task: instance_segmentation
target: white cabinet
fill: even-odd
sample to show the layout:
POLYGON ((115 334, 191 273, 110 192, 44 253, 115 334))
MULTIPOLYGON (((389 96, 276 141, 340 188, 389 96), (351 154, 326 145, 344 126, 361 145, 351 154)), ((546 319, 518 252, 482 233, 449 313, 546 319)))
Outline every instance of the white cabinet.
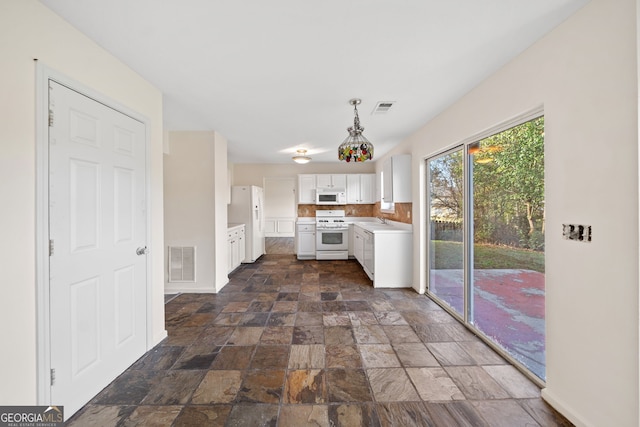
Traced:
POLYGON ((371 204, 376 202, 376 174, 361 174, 360 177, 360 191, 361 199, 360 203, 364 203, 371 204))
POLYGON ((353 238, 353 254, 369 277, 369 279, 374 280, 374 286, 375 284, 374 275, 373 242, 373 233, 354 225, 353 238))
POLYGON ((360 195, 360 174, 348 174, 346 181, 346 196, 348 204, 354 204, 359 203, 360 195))
POLYGON ((366 225, 354 224, 354 254, 368 276, 373 282, 374 288, 403 288, 412 286, 412 232, 408 230, 393 230, 393 228, 370 227, 368 231, 366 225))
POLYGON ((397 155, 386 159, 383 165, 383 184, 382 201, 389 203, 400 203, 412 201, 411 172, 411 155, 397 155))
POLYGON ((228 242, 229 254, 228 261, 229 263, 228 268, 228 272, 230 272, 234 270, 237 265, 238 257, 237 255, 238 251, 238 243, 236 239, 229 239, 228 242))
POLYGON ((296 229, 296 251, 298 259, 315 259, 316 253, 316 246, 315 223, 310 223, 308 224, 297 224, 296 229))
POLYGON ((239 231, 238 236, 238 240, 237 257, 238 255, 237 263, 236 267, 240 265, 244 259, 245 258, 246 250, 245 227, 246 226, 242 226, 239 231))
POLYGON ((376 174, 300 174, 298 177, 298 204, 316 204, 316 190, 321 188, 336 189, 344 189, 346 192, 347 204, 372 204, 376 202, 376 174))
POLYGON ((383 162, 382 179, 382 192, 381 196, 382 202, 386 202, 389 203, 393 202, 393 177, 392 158, 388 158, 383 162))
POLYGON ((372 232, 365 230, 363 235, 364 239, 363 246, 363 267, 365 272, 374 282, 374 288, 375 286, 375 271, 376 273, 374 254, 375 256, 374 245, 374 236, 372 232))
POLYGON ((358 226, 354 226, 354 255, 355 257, 363 268, 368 277, 373 281, 375 287, 374 272, 375 274, 374 261, 374 238, 373 233, 358 226))
POLYGON ((375 186, 376 174, 346 174, 346 195, 348 204, 373 204, 376 200, 375 192, 376 184, 375 186))
POLYGON ((228 253, 228 272, 235 270, 241 263, 244 258, 245 250, 245 228, 244 224, 239 226, 235 226, 228 229, 228 239, 227 243, 228 253))
POLYGON ((362 265, 364 265, 364 230, 358 227, 353 226, 354 231, 353 234, 354 238, 353 245, 353 250, 354 256, 358 261, 362 265))
POLYGON ((315 204, 316 202, 315 194, 316 188, 316 175, 306 174, 298 175, 298 204, 315 204))
POLYGON ((348 227, 348 255, 349 259, 354 257, 355 239, 354 228, 355 228, 353 224, 349 224, 348 227))
POLYGON ((347 174, 317 174, 316 177, 316 188, 334 188, 345 189, 347 185, 347 174))

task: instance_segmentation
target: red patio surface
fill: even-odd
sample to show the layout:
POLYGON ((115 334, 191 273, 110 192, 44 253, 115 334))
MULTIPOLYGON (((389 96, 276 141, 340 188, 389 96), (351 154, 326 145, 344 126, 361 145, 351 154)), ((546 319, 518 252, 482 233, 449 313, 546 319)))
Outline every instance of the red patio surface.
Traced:
MULTIPOLYGON (((530 270, 514 269, 474 269, 473 316, 470 316, 471 323, 531 370, 535 374, 544 380, 545 374, 544 274, 530 270)), ((448 304, 458 313, 463 314, 463 271, 458 269, 431 270, 430 285, 431 292, 448 304)))

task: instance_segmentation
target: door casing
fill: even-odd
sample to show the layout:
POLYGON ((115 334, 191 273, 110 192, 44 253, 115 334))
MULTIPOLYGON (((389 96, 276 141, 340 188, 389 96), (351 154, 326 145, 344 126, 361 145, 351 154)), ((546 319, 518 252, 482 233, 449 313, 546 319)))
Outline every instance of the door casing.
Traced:
MULTIPOLYGON (((39 62, 34 60, 36 79, 35 83, 36 101, 36 258, 36 396, 38 405, 47 405, 57 403, 51 402, 50 327, 49 278, 50 273, 49 258, 49 139, 48 135, 49 97, 49 80, 55 81, 137 120, 145 124, 145 150, 146 166, 145 174, 147 207, 146 212, 146 246, 153 249, 151 227, 151 193, 149 120, 140 114, 98 92, 39 62)), ((152 297, 152 263, 150 257, 146 264, 147 274, 146 294, 147 308, 146 351, 153 347, 153 318, 151 305, 152 297)))

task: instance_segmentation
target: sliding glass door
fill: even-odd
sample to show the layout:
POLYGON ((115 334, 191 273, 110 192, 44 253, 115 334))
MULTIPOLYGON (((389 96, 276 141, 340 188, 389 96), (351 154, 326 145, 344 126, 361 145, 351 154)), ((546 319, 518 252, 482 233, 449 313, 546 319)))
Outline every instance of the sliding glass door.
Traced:
POLYGON ((464 254, 463 233, 464 217, 463 213, 464 205, 464 156, 462 147, 428 160, 427 165, 429 188, 429 216, 430 220, 429 229, 429 277, 430 291, 460 316, 464 317, 464 254))
POLYGON ((545 380, 544 284, 544 117, 539 117, 427 160, 428 181, 429 225, 428 293, 467 324, 540 379, 545 380))

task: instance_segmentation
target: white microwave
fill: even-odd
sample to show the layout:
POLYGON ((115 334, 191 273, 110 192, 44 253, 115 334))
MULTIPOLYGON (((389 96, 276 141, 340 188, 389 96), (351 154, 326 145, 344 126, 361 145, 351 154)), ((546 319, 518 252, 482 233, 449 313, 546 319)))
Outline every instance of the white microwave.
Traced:
POLYGON ((346 192, 340 188, 340 190, 334 189, 324 189, 318 188, 316 191, 316 205, 346 205, 346 192))

